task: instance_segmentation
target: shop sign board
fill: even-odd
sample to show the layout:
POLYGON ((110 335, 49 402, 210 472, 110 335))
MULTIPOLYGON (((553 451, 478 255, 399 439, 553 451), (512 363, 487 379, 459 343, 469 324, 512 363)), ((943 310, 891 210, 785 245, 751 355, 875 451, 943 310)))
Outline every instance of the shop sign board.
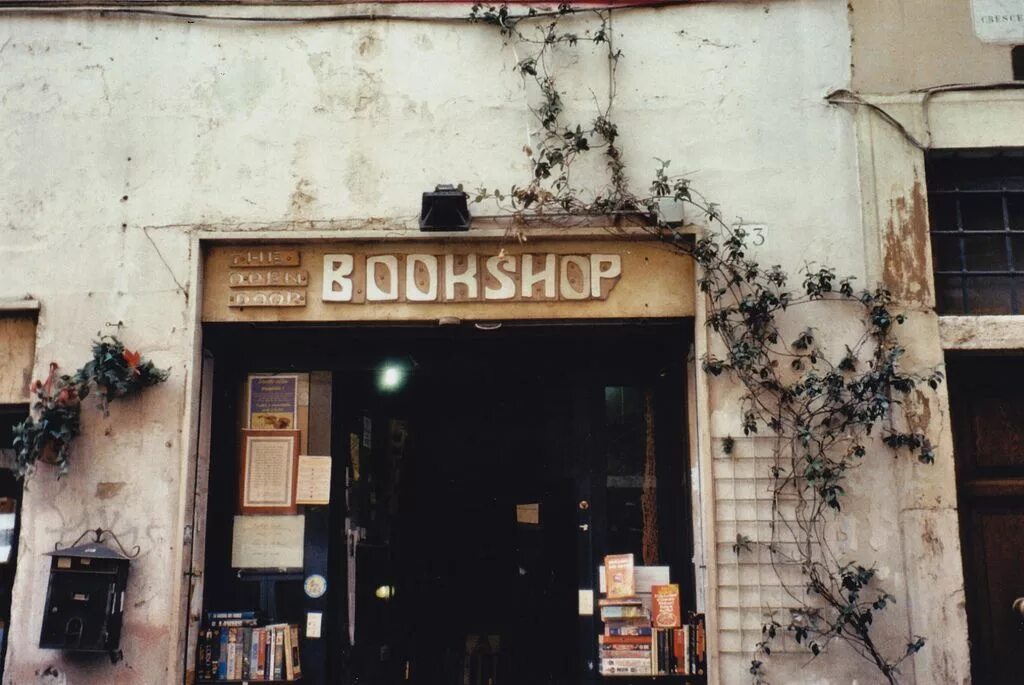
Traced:
POLYGON ((972 0, 972 14, 975 33, 982 42, 988 43, 1017 45, 1024 44, 1024 0, 972 0))
POLYGON ((467 254, 428 254, 424 253, 364 255, 341 253, 324 255, 322 298, 325 302, 436 302, 553 300, 570 301, 606 299, 622 275, 622 257, 618 254, 502 254, 495 255, 467 254))
POLYGON ((468 241, 461 244, 421 241, 394 243, 312 243, 305 245, 210 246, 205 255, 203 318, 207 321, 339 321, 436 320, 449 317, 470 320, 588 318, 649 318, 691 316, 693 311, 693 261, 657 240, 545 240, 532 244, 468 241))

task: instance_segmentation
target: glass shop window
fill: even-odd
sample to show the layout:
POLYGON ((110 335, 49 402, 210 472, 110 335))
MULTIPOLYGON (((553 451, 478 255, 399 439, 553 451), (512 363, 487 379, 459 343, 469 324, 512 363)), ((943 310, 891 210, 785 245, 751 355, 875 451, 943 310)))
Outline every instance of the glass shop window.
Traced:
POLYGON ((941 314, 957 315, 1020 314, 1024 300, 1024 149, 1001 148, 996 150, 949 150, 930 153, 926 161, 931 236, 936 292, 936 309, 941 314))

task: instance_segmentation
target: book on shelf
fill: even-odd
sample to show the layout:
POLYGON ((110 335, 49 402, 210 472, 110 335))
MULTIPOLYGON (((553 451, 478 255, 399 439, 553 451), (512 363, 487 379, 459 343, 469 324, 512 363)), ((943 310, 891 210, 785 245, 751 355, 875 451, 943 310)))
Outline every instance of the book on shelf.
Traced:
POLYGON ((600 646, 619 645, 645 645, 649 647, 651 643, 651 639, 649 635, 613 635, 606 634, 597 636, 600 646))
POLYGON ((601 606, 601 618, 642 618, 645 620, 650 620, 650 613, 642 606, 601 606))
POLYGON ((619 555, 609 555, 605 557, 606 593, 606 598, 619 598, 635 596, 634 565, 634 558, 632 553, 619 555))
POLYGON ((614 659, 603 659, 600 666, 600 671, 602 675, 651 675, 651 662, 649 658, 618 658, 614 659))
POLYGON ((668 567, 647 567, 649 580, 661 580, 665 582, 648 584, 638 592, 632 555, 610 555, 605 558, 604 572, 606 596, 597 600, 604 632, 598 637, 599 672, 604 676, 645 676, 674 675, 703 676, 706 672, 704 615, 683 611, 679 585, 668 582, 668 567))
POLYGON ((606 621, 605 630, 605 635, 610 636, 639 636, 646 637, 649 641, 653 629, 650 625, 646 625, 634 623, 625 623, 620 621, 615 624, 608 624, 606 621))
MULTIPOLYGON (((298 624, 282 624, 242 626, 227 625, 207 626, 200 630, 197 638, 196 671, 199 680, 211 682, 241 680, 255 682, 276 680, 281 681, 292 681, 302 679, 300 633, 298 624)), ((236 620, 247 620, 252 617, 242 619, 213 617, 211 621, 236 620)))
POLYGON ((606 598, 600 598, 598 601, 598 607, 613 606, 644 606, 644 600, 640 596, 632 595, 634 596, 629 596, 606 598))
POLYGON ((654 628, 676 628, 682 625, 681 617, 680 594, 679 586, 676 584, 652 585, 652 620, 654 628))

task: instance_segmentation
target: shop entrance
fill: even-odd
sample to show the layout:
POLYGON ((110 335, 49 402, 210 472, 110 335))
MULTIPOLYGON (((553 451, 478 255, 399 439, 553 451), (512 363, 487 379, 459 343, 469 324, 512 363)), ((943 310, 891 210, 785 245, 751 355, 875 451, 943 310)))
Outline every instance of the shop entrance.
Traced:
POLYGON ((208 326, 205 339, 216 361, 214 415, 204 597, 206 611, 255 612, 263 621, 293 623, 306 630, 309 612, 320 614, 320 638, 300 634, 303 682, 446 685, 563 685, 597 682, 599 567, 605 555, 632 553, 638 565, 662 567, 680 587, 683 607, 694 608, 693 551, 687 460, 686 359, 690 344, 689 320, 651 324, 473 327, 304 328, 208 326), (303 568, 284 571, 243 569, 233 566, 231 534, 238 501, 238 447, 246 381, 251 373, 312 373, 305 421, 310 454, 316 445, 330 445, 332 480, 330 505, 298 507, 305 519, 303 568), (320 574, 328 591, 311 598, 307 579, 320 574))

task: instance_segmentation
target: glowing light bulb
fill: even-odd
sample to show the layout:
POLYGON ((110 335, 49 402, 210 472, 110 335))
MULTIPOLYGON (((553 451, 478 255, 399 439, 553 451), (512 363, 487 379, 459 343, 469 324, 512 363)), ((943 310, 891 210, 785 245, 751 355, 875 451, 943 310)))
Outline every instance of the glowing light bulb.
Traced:
POLYGON ((405 369, 397 364, 387 364, 381 368, 378 379, 378 384, 381 390, 388 391, 392 391, 401 387, 405 380, 405 369))

